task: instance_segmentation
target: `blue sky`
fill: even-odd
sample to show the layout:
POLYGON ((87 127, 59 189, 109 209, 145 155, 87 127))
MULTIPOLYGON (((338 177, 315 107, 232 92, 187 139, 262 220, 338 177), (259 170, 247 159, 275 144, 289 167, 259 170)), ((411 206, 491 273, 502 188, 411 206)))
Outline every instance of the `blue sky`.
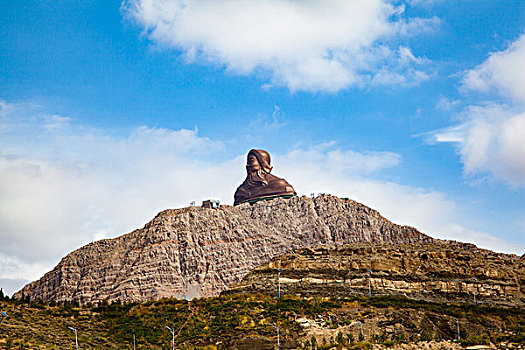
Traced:
POLYGON ((375 208, 394 222, 411 225, 435 237, 472 242, 486 248, 522 255, 525 248, 525 1, 424 1, 414 0, 310 1, 276 0, 244 1, 172 1, 150 0, 108 1, 7 1, 0 3, 0 221, 0 280, 32 280, 54 266, 67 252, 93 240, 116 236, 141 226, 161 209, 184 206, 213 196, 231 205, 235 189, 244 179, 244 157, 250 148, 264 148, 272 154, 275 174, 286 178, 300 194, 326 193, 353 198, 375 208))

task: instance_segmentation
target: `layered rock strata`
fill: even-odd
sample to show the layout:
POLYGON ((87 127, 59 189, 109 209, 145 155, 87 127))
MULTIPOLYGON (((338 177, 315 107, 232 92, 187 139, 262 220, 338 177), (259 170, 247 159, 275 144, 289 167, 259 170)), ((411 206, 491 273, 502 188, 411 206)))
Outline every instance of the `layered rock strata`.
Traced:
POLYGON ((58 265, 39 280, 26 285, 15 297, 28 296, 46 301, 76 300, 83 303, 101 300, 144 300, 161 297, 182 297, 186 290, 188 297, 217 295, 239 281, 252 269, 291 249, 329 244, 340 244, 356 242, 399 243, 432 242, 432 238, 411 227, 396 225, 384 218, 376 211, 352 200, 326 195, 322 195, 315 198, 295 197, 288 199, 281 198, 233 207, 224 206, 219 209, 192 207, 163 211, 142 228, 116 238, 93 242, 71 253, 62 259, 58 265))
POLYGON ((282 293, 304 296, 322 296, 389 295, 421 299, 429 301, 458 302, 507 306, 525 306, 525 261, 517 256, 497 253, 454 242, 436 242, 429 244, 372 244, 364 243, 299 249, 276 258, 257 268, 245 277, 242 282, 231 287, 230 293, 243 292, 260 292, 277 295, 278 285, 276 268, 280 268, 280 287, 282 293))

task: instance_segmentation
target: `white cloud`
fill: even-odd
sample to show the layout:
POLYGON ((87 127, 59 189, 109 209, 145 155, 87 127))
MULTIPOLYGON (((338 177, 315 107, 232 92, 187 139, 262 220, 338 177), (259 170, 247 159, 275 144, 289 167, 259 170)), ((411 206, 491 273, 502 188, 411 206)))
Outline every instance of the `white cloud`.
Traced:
MULTIPOLYGON (((26 279, 30 280, 39 278, 46 272, 49 270, 49 265, 45 263, 34 262, 30 262, 17 258, 16 256, 4 254, 3 252, 0 252, 0 273, 1 279, 26 279)), ((2 236, 3 240, 5 238, 2 236)))
POLYGON ((456 143, 459 147, 465 173, 471 175, 481 173, 490 175, 515 187, 525 186, 525 136, 525 113, 518 113, 503 106, 497 105, 471 106, 463 115, 463 122, 455 126, 430 133, 433 141, 456 143))
POLYGON ((16 291, 20 290, 23 286, 29 282, 31 282, 29 280, 21 279, 0 278, 0 287, 5 295, 12 296, 16 291))
POLYGON ((525 71, 522 66, 525 61, 525 34, 510 45, 508 49, 491 54, 487 60, 474 69, 466 73, 463 82, 463 90, 468 91, 472 90, 487 93, 491 96, 495 92, 511 101, 510 106, 499 103, 489 103, 485 102, 479 106, 469 106, 460 114, 461 123, 457 125, 430 133, 432 142, 452 142, 458 146, 466 175, 485 174, 504 182, 514 187, 521 187, 525 186, 525 121, 525 71))
POLYGON ((419 18, 401 19, 404 7, 396 7, 385 0, 334 0, 322 1, 260 0, 256 1, 240 0, 211 1, 207 0, 128 0, 123 3, 123 13, 138 22, 152 41, 162 46, 180 49, 189 62, 202 61, 226 67, 231 72, 245 75, 257 72, 269 78, 268 86, 274 85, 285 86, 291 90, 326 91, 333 92, 352 86, 362 86, 371 81, 382 84, 411 84, 428 78, 428 74, 424 72, 420 61, 412 60, 408 65, 402 51, 394 49, 400 38, 434 30, 439 23, 437 18, 425 19, 419 18), (385 78, 375 78, 379 69, 385 78))
POLYGON ((522 242, 509 242, 484 232, 469 229, 454 223, 443 223, 443 230, 448 234, 441 238, 459 237, 455 239, 464 242, 476 244, 479 248, 484 248, 502 252, 511 252, 522 256, 525 252, 525 244, 522 242))
POLYGON ((389 152, 368 152, 362 153, 349 150, 345 151, 335 148, 335 143, 328 143, 305 149, 296 149, 283 156, 278 156, 277 160, 282 158, 283 165, 286 170, 296 174, 304 173, 306 169, 313 169, 309 173, 323 173, 328 170, 333 173, 344 175, 361 175, 368 174, 397 165, 400 161, 400 157, 398 154, 389 152))
POLYGON ((523 69, 525 58, 525 34, 523 34, 505 50, 491 54, 487 60, 477 67, 466 74, 463 83, 466 88, 483 92, 491 92, 491 90, 497 90, 501 95, 510 97, 525 104, 525 69, 523 69))
POLYGON ((447 98, 442 96, 437 103, 436 107, 444 111, 449 111, 453 110, 458 107, 461 103, 461 101, 460 100, 452 99, 447 98))
MULTIPOLYGON (((22 279, 34 279, 57 263, 62 256, 92 240, 116 236, 142 226, 160 210, 180 207, 209 198, 218 198, 224 203, 232 203, 234 190, 245 178, 245 154, 230 155, 222 142, 199 136, 196 130, 173 130, 143 127, 133 130, 125 135, 112 135, 102 131, 77 125, 72 119, 44 113, 36 108, 14 106, 0 118, 0 274, 0 278, 22 279)), ((360 152, 339 149, 333 142, 309 148, 298 149, 282 154, 272 152, 275 175, 289 179, 300 194, 330 193, 355 199, 373 207, 395 222, 412 225, 437 237, 446 237, 461 240, 461 236, 443 226, 444 222, 454 222, 455 205, 438 192, 373 179, 382 171, 401 163, 400 155, 389 152, 360 152)))
POLYGON ((437 3, 444 2, 444 0, 408 0, 407 3, 413 6, 419 6, 430 7, 437 3))

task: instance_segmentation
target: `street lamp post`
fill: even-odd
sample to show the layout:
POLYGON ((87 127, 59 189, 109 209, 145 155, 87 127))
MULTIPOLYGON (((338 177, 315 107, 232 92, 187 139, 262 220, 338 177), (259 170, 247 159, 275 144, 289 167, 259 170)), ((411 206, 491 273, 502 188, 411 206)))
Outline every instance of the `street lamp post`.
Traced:
POLYGON ((156 297, 156 299, 159 299, 159 295, 158 291, 154 288, 153 287, 151 291, 154 293, 155 293, 156 297))
POLYGON ((187 281, 185 273, 184 275, 183 273, 181 277, 183 284, 183 299, 186 300, 187 300, 187 281))
POLYGON ((0 325, 1 323, 3 319, 3 318, 8 317, 9 317, 5 312, 1 312, 0 315, 1 315, 0 318, 0 325))
POLYGON ((75 335, 75 339, 76 349, 78 350, 79 348, 78 342, 77 329, 70 326, 68 326, 68 329, 72 330, 73 332, 74 330, 75 335))
POLYGON ((175 349, 174 346, 174 338, 175 336, 174 329, 173 329, 168 326, 165 327, 172 333, 172 348, 173 350, 175 349))
POLYGON ((272 325, 275 329, 277 332, 277 350, 279 350, 280 346, 280 331, 278 327, 277 327, 275 323, 272 324, 272 325))
POLYGON ((458 319, 454 317, 455 321, 456 319, 457 327, 457 339, 459 342, 460 338, 460 334, 459 321, 458 319))
POLYGON ((360 327, 361 329, 361 333, 364 337, 363 329, 363 326, 361 322, 357 321, 356 320, 356 325, 357 323, 360 327))
POLYGON ((280 268, 276 268, 278 275, 278 297, 279 299, 281 295, 280 286, 280 272, 281 272, 280 268))
POLYGON ((2 311, 0 314, 0 326, 1 324, 1 323, 3 319, 4 318, 9 317, 6 313, 2 311))
POLYGON ((370 270, 368 270, 368 285, 369 293, 369 297, 371 297, 371 275, 372 271, 370 270))

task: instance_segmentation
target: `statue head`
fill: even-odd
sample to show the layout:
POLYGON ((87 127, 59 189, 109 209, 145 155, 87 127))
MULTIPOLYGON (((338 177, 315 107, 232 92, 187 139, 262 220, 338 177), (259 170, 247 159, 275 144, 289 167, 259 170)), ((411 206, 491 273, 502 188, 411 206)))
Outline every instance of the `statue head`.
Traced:
POLYGON ((267 151, 255 149, 249 151, 247 158, 247 163, 246 168, 248 173, 256 172, 262 169, 266 173, 270 173, 273 168, 270 164, 271 160, 269 153, 267 151))

